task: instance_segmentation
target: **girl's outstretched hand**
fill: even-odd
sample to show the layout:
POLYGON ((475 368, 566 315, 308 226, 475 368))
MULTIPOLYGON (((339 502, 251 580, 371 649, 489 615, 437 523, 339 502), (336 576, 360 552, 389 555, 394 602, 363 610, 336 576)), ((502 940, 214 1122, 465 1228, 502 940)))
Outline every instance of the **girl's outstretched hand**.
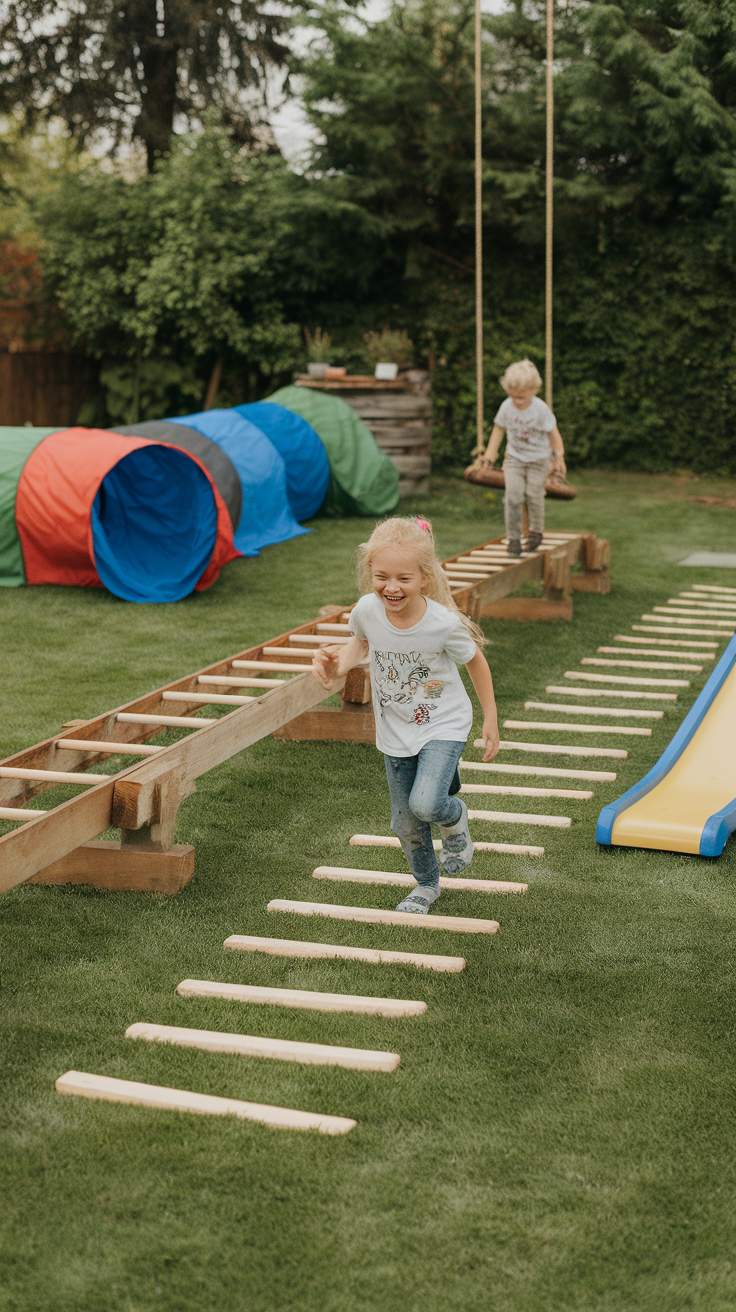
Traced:
POLYGON ((336 681, 339 677, 338 658, 341 650, 341 646, 326 646, 320 648, 315 652, 312 663, 312 673, 319 683, 329 692, 336 681))
POLYGON ((484 744, 484 752, 482 758, 482 762, 488 762, 495 758, 500 748, 500 741, 497 720, 491 721, 486 720, 483 725, 482 736, 484 744))

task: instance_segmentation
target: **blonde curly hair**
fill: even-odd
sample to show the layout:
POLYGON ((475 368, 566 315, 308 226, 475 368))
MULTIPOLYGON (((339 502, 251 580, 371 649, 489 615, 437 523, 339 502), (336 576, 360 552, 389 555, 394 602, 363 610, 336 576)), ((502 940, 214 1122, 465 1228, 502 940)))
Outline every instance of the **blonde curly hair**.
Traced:
POLYGON ((436 553, 432 527, 428 520, 409 517, 392 517, 378 524, 368 540, 359 546, 357 552, 357 577, 359 587, 363 593, 373 591, 372 571, 374 559, 377 553, 386 548, 402 548, 411 551, 423 576, 422 594, 438 603, 459 617, 480 649, 489 641, 475 622, 459 610, 451 594, 448 576, 443 569, 436 553))
POLYGON ((524 359, 511 363, 499 380, 502 387, 506 390, 510 388, 517 388, 531 391, 536 393, 542 385, 542 378, 536 366, 529 358, 525 357, 524 359))

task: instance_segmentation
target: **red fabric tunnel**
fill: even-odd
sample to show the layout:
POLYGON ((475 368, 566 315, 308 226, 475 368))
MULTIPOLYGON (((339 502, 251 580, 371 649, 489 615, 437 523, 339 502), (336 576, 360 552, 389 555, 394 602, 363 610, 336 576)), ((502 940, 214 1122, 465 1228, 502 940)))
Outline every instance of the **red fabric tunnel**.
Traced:
POLYGON ((229 512, 212 477, 201 461, 183 448, 104 430, 69 428, 47 436, 29 456, 17 487, 16 519, 28 584, 50 583, 81 586, 106 586, 117 595, 134 601, 169 601, 211 586, 223 565, 240 555, 233 545, 233 528, 229 512))

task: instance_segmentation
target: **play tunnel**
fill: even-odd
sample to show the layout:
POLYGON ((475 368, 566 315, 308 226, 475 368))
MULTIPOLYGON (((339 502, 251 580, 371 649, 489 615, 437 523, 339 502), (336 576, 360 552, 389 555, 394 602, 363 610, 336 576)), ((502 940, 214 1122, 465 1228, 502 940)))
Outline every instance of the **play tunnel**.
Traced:
POLYGON ((266 401, 234 407, 236 413, 253 424, 268 438, 284 461, 286 476, 286 493, 295 520, 302 521, 314 517, 323 506, 330 482, 330 465, 327 451, 321 439, 309 423, 300 415, 281 405, 266 401))
POLYGON ((52 432, 37 444, 25 462, 17 487, 15 517, 27 582, 106 587, 117 596, 130 601, 161 602, 178 600, 213 583, 223 565, 238 555, 233 543, 233 522, 214 477, 201 458, 180 443, 178 447, 139 435, 142 424, 134 434, 77 428, 52 432))

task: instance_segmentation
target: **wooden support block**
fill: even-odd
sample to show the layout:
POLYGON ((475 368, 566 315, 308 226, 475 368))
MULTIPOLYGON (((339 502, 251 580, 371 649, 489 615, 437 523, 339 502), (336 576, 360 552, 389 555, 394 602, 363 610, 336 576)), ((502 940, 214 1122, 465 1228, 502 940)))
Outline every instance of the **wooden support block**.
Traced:
POLYGON ((351 1119, 299 1111, 142 1083, 74 1071, 70 1071, 56 1081, 56 1093, 116 1103, 130 1104, 165 1110, 211 1115, 228 1116, 260 1123, 276 1128, 310 1130, 332 1135, 349 1133, 358 1123, 351 1119))
POLYGON ((502 726, 519 729, 531 729, 543 731, 557 731, 575 733, 613 733, 631 736, 651 736, 652 730, 647 728, 621 726, 617 725, 612 726, 593 724, 589 725, 513 720, 505 720, 502 726))
POLYGON ((611 579, 610 570, 604 569, 598 572, 587 572, 580 574, 570 574, 570 587, 575 591, 605 595, 611 591, 611 579))
POLYGON ((621 667, 646 670, 683 670, 687 672, 701 673, 703 668, 701 664, 687 664, 659 661, 618 660, 605 658, 591 657, 582 657, 580 664, 604 667, 621 667))
POLYGON ((116 717, 117 722, 146 725, 157 725, 163 727, 181 727, 195 730, 210 725, 217 723, 217 719, 213 717, 197 717, 171 716, 121 712, 116 717))
POLYGON ((357 666, 346 674, 345 685, 340 695, 343 702, 358 705, 365 705, 371 701, 371 683, 369 670, 362 666, 357 666))
POLYGON ((0 767, 0 778, 37 780, 52 783, 69 783, 92 787, 114 777, 106 774, 88 774, 48 770, 40 770, 18 767, 0 767))
POLYGON ((0 819, 16 822, 25 822, 45 815, 46 811, 17 807, 0 807, 0 819))
POLYGON ((567 548, 563 546, 546 553, 544 559, 543 588, 543 596, 546 601, 560 603, 569 601, 571 588, 570 583, 570 559, 567 548))
POLYGON ((663 717, 664 712, 659 710, 620 708, 601 706, 567 705, 563 703, 546 703, 534 701, 525 701, 525 709, 537 709, 553 711, 561 711, 567 714, 586 714, 613 717, 659 719, 663 717))
POLYGON ((130 1025, 124 1034, 129 1038, 165 1043, 208 1051, 249 1057, 299 1062, 303 1064, 337 1066, 358 1070, 392 1072, 400 1063, 399 1054, 255 1036, 145 1023, 130 1025))
POLYGON ((129 743, 117 743, 112 741, 79 740, 71 739, 56 739, 56 749, 84 751, 96 754, 102 754, 113 755, 117 754, 146 756, 156 754, 165 748, 156 745, 129 743))
POLYGON ((572 820, 568 817, 542 815, 535 813, 517 813, 468 809, 468 819, 488 822, 499 823, 535 825, 554 828, 569 828, 572 820))
POLYGON ((356 704, 355 709, 318 708, 303 713, 273 732, 273 738, 296 741, 342 741, 375 744, 375 723, 372 708, 360 709, 356 704))
POLYGON ((459 763, 460 768, 477 770, 484 772, 560 778, 570 778, 582 780, 609 781, 616 781, 617 773, 609 771, 579 770, 543 766, 513 765, 468 761, 461 759, 459 763))
POLYGON ((481 934, 495 934, 500 927, 498 922, 490 920, 429 914, 425 915, 378 909, 274 899, 267 906, 268 911, 314 916, 376 924, 398 925, 407 927, 481 934))
POLYGON ((302 959, 358 960, 371 964, 408 965, 441 973, 460 973, 465 967, 465 958, 459 957, 421 954, 320 943, 314 943, 254 936, 231 935, 224 943, 224 948, 264 953, 270 955, 302 959))
POLYGON ((582 553, 582 562, 585 572, 601 572, 607 569, 610 563, 610 542, 603 539, 598 539, 591 533, 583 538, 582 553))
MULTIPOLYGON (((660 658, 675 658, 679 661, 690 659, 702 661, 715 659, 714 654, 709 652, 705 653, 693 650, 685 651, 678 651, 670 650, 660 651, 655 648, 644 648, 599 646, 596 650, 600 653, 621 656, 652 656, 660 658)), ((671 666, 668 668, 688 668, 681 666, 671 666)))
POLYGON ((255 698, 256 694, 233 695, 215 693, 184 693, 163 691, 162 700, 186 703, 208 705, 246 705, 255 698))
MULTIPOLYGON (((268 672, 279 671, 303 674, 309 670, 309 666, 304 663, 299 664, 274 661, 250 660, 233 660, 232 667, 238 669, 263 670, 268 672)), ((286 655, 293 655, 290 651, 286 649, 286 655)))
MULTIPOLYGON (((501 740, 500 749, 542 754, 549 754, 587 757, 628 758, 628 752, 623 749, 569 746, 528 743, 501 740)), ((474 747, 484 748, 485 744, 482 739, 474 740, 474 747)))
POLYGON ((463 783, 460 790, 460 794, 488 794, 508 796, 541 797, 554 797, 571 798, 581 800, 590 800, 595 795, 591 792, 582 790, 558 788, 544 788, 513 786, 509 785, 475 784, 463 783))
POLYGON ((632 686, 663 687, 673 688, 678 687, 690 687, 690 681, 662 678, 656 678, 610 674, 598 674, 579 671, 566 671, 562 677, 571 679, 595 682, 619 683, 632 686))
MULTIPOLYGON (((692 641, 688 639, 680 641, 669 638, 663 639, 638 637, 626 635, 615 634, 614 641, 632 644, 643 644, 649 646, 684 647, 702 649, 709 649, 713 652, 717 651, 718 643, 711 641, 692 641)), ((707 658, 714 659, 713 654, 707 658)), ((701 656, 700 649, 697 654, 701 656)))
MULTIPOLYGON (((526 845, 522 845, 488 842, 475 840, 474 845, 475 853, 485 851, 514 855, 538 857, 544 855, 544 848, 526 845)), ((349 839, 350 846, 383 846, 397 848, 401 847, 399 838, 392 835, 387 836, 356 834, 349 839)), ((433 841, 434 851, 440 851, 442 846, 441 840, 437 839, 433 841)))
POLYGON ((521 622, 532 622, 562 620, 570 621, 573 614, 571 599, 507 597, 497 601, 483 605, 480 614, 484 618, 521 622))
POLYGON ((544 689, 548 693, 553 693, 568 696, 603 697, 617 697, 629 700, 635 699, 677 701, 677 693, 658 693, 609 688, 604 689, 584 687, 568 687, 556 685, 549 685, 544 689))
POLYGON ((210 676, 204 675, 198 677, 198 684, 254 688, 260 690, 279 687, 286 683, 287 679, 274 679, 227 676, 210 676))
MULTIPOLYGON (((404 887, 415 887, 417 883, 413 875, 371 870, 358 870, 350 868, 319 866, 313 870, 313 878, 365 884, 379 884, 404 887)), ((491 893, 525 894, 529 888, 527 884, 508 881, 498 881, 469 878, 440 876, 440 888, 452 891, 478 891, 491 893)))
POLYGON ((269 987, 196 980, 183 980, 177 988, 177 993, 184 997, 195 997, 218 998, 260 1005, 275 1005, 310 1010, 351 1013, 361 1015, 375 1015, 391 1018, 401 1018, 422 1015, 428 1010, 426 1002, 419 1000, 407 1000, 269 987))
POLYGON ((653 634, 666 634, 679 635, 688 634, 699 637, 717 637, 724 641, 728 635, 720 632, 716 629, 687 627, 681 628, 669 627, 659 624, 655 626, 644 624, 632 624, 632 631, 653 634))
POLYGON ((177 894, 190 882, 194 872, 194 847, 188 844, 176 844, 166 851, 140 850, 123 845, 120 841, 93 841, 84 844, 39 872, 26 882, 30 884, 76 884, 117 891, 154 892, 164 894, 177 894))

